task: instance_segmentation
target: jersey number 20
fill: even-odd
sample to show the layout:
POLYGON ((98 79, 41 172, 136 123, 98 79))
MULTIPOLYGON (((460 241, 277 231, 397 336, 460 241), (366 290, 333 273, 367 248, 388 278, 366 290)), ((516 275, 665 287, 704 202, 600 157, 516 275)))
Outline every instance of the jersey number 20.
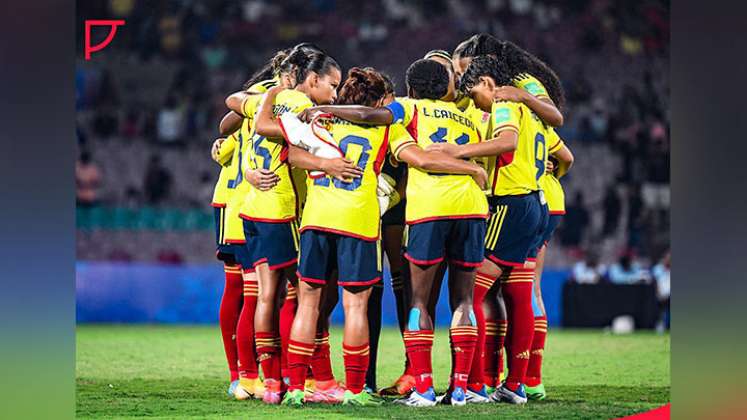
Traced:
MULTIPOLYGON (((361 147, 361 153, 356 164, 360 168, 364 171, 368 162, 372 148, 368 139, 359 136, 349 135, 340 140, 339 147, 343 154, 347 155, 348 147, 351 144, 357 145, 361 147)), ((350 182, 344 182, 335 178, 331 180, 336 188, 352 191, 357 189, 361 186, 362 178, 355 178, 350 182)), ((330 184, 330 177, 318 178, 313 181, 315 185, 328 187, 330 184)))

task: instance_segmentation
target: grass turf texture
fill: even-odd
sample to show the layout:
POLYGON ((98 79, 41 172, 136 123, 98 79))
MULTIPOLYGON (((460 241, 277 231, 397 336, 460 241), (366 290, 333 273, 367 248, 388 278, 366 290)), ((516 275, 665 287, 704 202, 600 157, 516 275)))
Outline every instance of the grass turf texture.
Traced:
MULTIPOLYGON (((623 336, 612 336, 599 331, 550 330, 543 373, 548 398, 542 402, 531 401, 524 407, 501 404, 469 405, 465 407, 442 406, 418 409, 387 404, 381 407, 352 407, 309 405, 300 409, 265 405, 259 401, 237 401, 227 397, 228 376, 218 327, 130 326, 86 326, 77 327, 76 385, 78 417, 245 418, 278 418, 293 417, 334 419, 343 418, 471 418, 504 416, 526 418, 612 418, 649 410, 667 403, 670 397, 670 337, 646 333, 623 336)), ((379 387, 391 384, 402 373, 404 356, 402 340, 397 329, 386 328, 382 331, 378 368, 379 387)), ((437 329, 433 357, 437 392, 447 387, 450 359, 447 328, 437 329)), ((334 329, 330 336, 335 377, 344 380, 340 329, 334 329)))

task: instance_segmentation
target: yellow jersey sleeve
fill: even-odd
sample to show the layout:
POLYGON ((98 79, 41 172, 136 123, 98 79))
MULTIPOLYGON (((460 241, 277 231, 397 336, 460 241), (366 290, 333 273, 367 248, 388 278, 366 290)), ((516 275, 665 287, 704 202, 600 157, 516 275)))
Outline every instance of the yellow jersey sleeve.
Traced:
POLYGON ((233 155, 234 150, 237 144, 234 132, 226 138, 221 145, 217 157, 217 162, 222 166, 227 166, 230 162, 233 155))
POLYGON ((553 128, 549 127, 546 133, 546 140, 548 148, 548 155, 555 153, 561 149, 564 143, 557 133, 553 128))
POLYGON ((402 150, 411 145, 417 145, 417 142, 411 137, 402 124, 393 124, 389 126, 389 149, 395 160, 399 161, 399 155, 402 150))
POLYGON ((251 85, 247 91, 251 93, 263 93, 267 91, 271 88, 278 85, 279 81, 279 78, 275 78, 261 81, 251 85))
POLYGON ((500 132, 507 130, 512 130, 519 134, 521 127, 522 111, 519 103, 504 101, 492 103, 491 116, 491 121, 493 128, 492 134, 495 138, 500 132))
POLYGON ((533 76, 526 73, 521 73, 514 81, 514 86, 524 90, 528 92, 534 96, 541 99, 551 99, 544 85, 537 79, 533 76))

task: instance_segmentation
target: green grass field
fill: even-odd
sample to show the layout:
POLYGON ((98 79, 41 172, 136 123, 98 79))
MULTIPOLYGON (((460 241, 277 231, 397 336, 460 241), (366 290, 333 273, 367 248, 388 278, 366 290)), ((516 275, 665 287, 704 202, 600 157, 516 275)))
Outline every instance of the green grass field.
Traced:
MULTIPOLYGON (((229 399, 225 392, 228 378, 218 327, 130 326, 78 326, 77 333, 76 380, 78 417, 116 418, 137 417, 182 418, 337 418, 473 418, 503 416, 529 418, 614 418, 648 410, 666 404, 670 398, 670 338, 649 333, 638 333, 626 336, 614 336, 598 331, 570 331, 550 330, 543 373, 548 399, 540 402, 530 402, 522 407, 494 404, 416 409, 388 404, 379 408, 352 408, 337 406, 309 406, 299 409, 265 405, 258 401, 243 402, 229 399)), ((379 386, 388 385, 402 373, 404 350, 398 330, 386 328, 382 333, 379 360, 379 386)), ((450 358, 447 329, 441 328, 437 333, 433 356, 437 391, 447 386, 450 358)), ((341 351, 341 330, 330 333, 335 374, 339 380, 344 380, 341 351)))

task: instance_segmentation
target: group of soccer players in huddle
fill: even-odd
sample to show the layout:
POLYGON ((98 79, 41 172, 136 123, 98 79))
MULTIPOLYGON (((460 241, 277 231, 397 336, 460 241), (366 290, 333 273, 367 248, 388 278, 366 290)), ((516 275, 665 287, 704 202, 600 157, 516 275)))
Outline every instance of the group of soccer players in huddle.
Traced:
POLYGON ((570 169, 574 157, 552 128, 562 124, 563 91, 555 73, 539 59, 512 43, 480 33, 459 44, 452 54, 436 49, 410 65, 406 72, 407 97, 396 97, 390 78, 370 67, 352 67, 344 80, 338 63, 318 47, 305 43, 279 52, 238 91, 225 99, 228 109, 211 152, 221 168, 212 203, 215 210, 218 258, 224 262, 226 281, 220 308, 220 325, 231 377, 229 394, 238 399, 259 398, 270 404, 340 403, 365 406, 382 404, 381 395, 402 396, 394 402, 412 406, 498 402, 519 404, 546 397, 540 376, 547 322, 539 288, 546 245, 564 211, 564 195, 558 179, 570 169), (406 357, 405 371, 393 386, 376 391, 376 357, 380 332, 383 285, 383 249, 388 259, 406 357), (449 390, 440 398, 434 393, 431 358, 435 321, 435 308, 446 269, 451 310, 450 337, 452 360, 449 390), (330 362, 329 317, 338 300, 338 285, 342 287, 344 315, 343 349, 345 372, 344 386, 334 379, 330 362))

